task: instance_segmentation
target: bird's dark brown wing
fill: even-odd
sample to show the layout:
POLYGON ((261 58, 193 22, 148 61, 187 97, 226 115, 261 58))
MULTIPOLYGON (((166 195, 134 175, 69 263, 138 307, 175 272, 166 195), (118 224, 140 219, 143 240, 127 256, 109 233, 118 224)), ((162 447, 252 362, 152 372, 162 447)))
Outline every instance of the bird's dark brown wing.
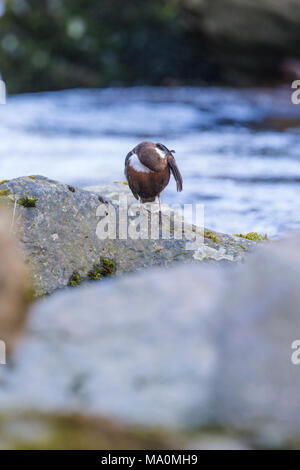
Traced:
POLYGON ((167 158, 170 169, 175 179, 177 186, 177 191, 180 192, 182 191, 183 187, 183 182, 181 174, 179 170, 175 159, 173 155, 171 154, 169 154, 167 158))

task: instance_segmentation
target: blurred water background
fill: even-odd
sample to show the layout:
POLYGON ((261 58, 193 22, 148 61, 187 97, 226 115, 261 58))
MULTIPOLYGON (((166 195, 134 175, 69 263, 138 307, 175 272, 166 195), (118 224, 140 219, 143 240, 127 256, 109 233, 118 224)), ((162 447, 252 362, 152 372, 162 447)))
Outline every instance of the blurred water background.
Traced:
POLYGON ((0 107, 0 178, 7 179, 32 174, 39 174, 82 187, 124 180, 123 167, 126 153, 142 140, 160 141, 174 149, 184 178, 184 192, 175 194, 175 186, 172 182, 164 193, 164 203, 204 203, 206 226, 216 230, 231 233, 256 231, 279 237, 298 229, 300 224, 300 203, 297 195, 300 179, 299 145, 300 105, 291 105, 291 82, 300 77, 300 0, 273 2, 265 0, 134 0, 127 2, 120 0, 47 0, 43 2, 32 0, 0 0, 0 69, 9 94, 7 105, 0 107))
POLYGON ((300 201, 298 195, 300 179, 300 106, 291 104, 291 90, 284 88, 267 89, 261 88, 240 89, 213 87, 133 87, 119 88, 71 90, 18 95, 9 97, 6 106, 0 106, 0 178, 7 179, 25 175, 40 174, 67 183, 81 187, 124 180, 123 168, 125 155, 140 141, 147 140, 162 142, 176 151, 176 157, 184 178, 184 191, 178 195, 173 181, 164 192, 163 200, 168 204, 203 203, 205 207, 205 223, 210 228, 228 233, 241 233, 253 231, 267 233, 271 236, 281 236, 300 227, 300 201))

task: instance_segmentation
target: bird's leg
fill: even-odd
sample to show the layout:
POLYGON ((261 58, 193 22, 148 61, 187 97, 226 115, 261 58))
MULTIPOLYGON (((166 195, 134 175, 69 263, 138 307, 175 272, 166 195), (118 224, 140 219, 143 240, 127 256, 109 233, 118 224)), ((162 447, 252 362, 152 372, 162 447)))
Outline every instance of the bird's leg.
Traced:
POLYGON ((147 213, 151 214, 151 211, 150 211, 144 207, 142 202, 141 198, 139 199, 140 205, 140 213, 141 215, 142 211, 146 211, 147 213))
POLYGON ((161 201, 160 194, 158 195, 159 207, 159 230, 163 229, 162 228, 162 218, 161 205, 161 201))

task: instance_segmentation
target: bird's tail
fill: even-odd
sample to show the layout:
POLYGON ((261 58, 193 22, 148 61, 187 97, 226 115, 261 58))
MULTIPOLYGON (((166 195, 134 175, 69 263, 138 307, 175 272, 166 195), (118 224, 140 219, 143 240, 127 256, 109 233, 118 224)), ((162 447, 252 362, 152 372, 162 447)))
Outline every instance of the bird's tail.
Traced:
POLYGON ((180 192, 182 191, 183 187, 183 182, 181 174, 178 167, 175 159, 171 152, 173 151, 171 151, 168 156, 168 164, 173 175, 175 179, 177 186, 177 191, 180 192))

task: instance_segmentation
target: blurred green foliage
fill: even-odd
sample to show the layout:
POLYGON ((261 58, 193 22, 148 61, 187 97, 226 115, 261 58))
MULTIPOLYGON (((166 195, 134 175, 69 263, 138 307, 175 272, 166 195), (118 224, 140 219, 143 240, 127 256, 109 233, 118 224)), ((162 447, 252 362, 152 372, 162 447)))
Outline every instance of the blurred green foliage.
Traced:
POLYGON ((197 44, 188 34, 184 24, 184 17, 179 12, 179 2, 175 0, 9 0, 5 0, 5 10, 0 20, 0 70, 10 93, 76 87, 99 87, 111 85, 156 84, 175 83, 179 80, 192 81, 203 72, 197 44))

